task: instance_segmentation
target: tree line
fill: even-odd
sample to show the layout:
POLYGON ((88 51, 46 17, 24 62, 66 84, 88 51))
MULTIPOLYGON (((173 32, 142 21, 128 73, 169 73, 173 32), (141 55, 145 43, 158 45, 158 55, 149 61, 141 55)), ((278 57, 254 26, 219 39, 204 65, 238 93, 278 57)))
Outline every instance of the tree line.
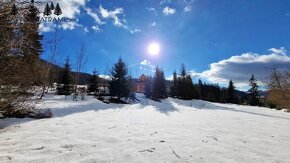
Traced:
MULTIPOLYGON (((145 91, 144 93, 146 97, 158 101, 165 98, 170 97, 187 100, 195 99, 199 99, 214 102, 226 103, 241 104, 247 104, 255 106, 259 106, 262 105, 259 98, 259 87, 254 75, 253 74, 249 80, 249 84, 250 88, 247 94, 237 90, 233 81, 230 80, 227 88, 221 87, 216 83, 212 84, 203 82, 200 78, 197 83, 193 83, 191 75, 188 72, 184 64, 182 63, 179 74, 174 70, 172 81, 168 81, 165 79, 164 72, 160 67, 155 67, 155 72, 153 77, 148 77, 145 83, 145 91)), ((135 92, 130 83, 132 78, 128 74, 128 70, 124 61, 120 57, 117 62, 111 67, 110 74, 111 80, 109 80, 109 91, 111 96, 116 98, 120 100, 122 98, 127 98, 130 96, 130 92, 135 92)), ((89 92, 94 92, 98 90, 97 84, 98 82, 96 73, 94 73, 90 81, 88 89, 89 89, 89 92)))

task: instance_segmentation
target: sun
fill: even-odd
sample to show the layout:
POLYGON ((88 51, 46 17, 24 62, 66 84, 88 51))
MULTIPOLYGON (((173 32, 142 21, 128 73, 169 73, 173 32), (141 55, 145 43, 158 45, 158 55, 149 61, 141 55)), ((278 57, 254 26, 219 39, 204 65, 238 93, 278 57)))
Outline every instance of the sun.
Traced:
POLYGON ((148 47, 148 53, 152 55, 158 55, 160 52, 160 45, 157 43, 150 43, 148 47))

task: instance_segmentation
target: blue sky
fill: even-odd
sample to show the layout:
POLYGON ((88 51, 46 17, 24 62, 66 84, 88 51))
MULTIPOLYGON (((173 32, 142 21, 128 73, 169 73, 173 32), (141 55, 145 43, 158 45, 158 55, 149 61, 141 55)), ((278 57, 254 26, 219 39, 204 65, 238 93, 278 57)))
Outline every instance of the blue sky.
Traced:
MULTIPOLYGON (((41 30, 47 40, 51 37, 55 28, 59 27, 59 34, 62 40, 63 55, 58 59, 58 63, 62 62, 67 55, 73 60, 79 45, 84 43, 88 60, 84 71, 91 73, 95 67, 99 74, 107 74, 108 70, 120 56, 126 61, 131 75, 135 77, 143 73, 151 75, 155 65, 161 66, 165 72, 166 77, 170 77, 174 69, 178 71, 183 62, 194 78, 201 78, 210 82, 218 82, 224 84, 232 78, 239 89, 246 89, 248 79, 252 73, 256 75, 260 81, 265 81, 268 72, 274 65, 283 68, 289 67, 290 61, 288 50, 290 46, 290 1, 286 0, 169 0, 120 0, 116 1, 100 0, 59 0, 64 16, 77 19, 74 23, 66 24, 41 24, 41 30), (159 55, 150 55, 147 49, 151 42, 159 43, 161 51, 159 55)), ((48 58, 46 51, 42 58, 48 58)))

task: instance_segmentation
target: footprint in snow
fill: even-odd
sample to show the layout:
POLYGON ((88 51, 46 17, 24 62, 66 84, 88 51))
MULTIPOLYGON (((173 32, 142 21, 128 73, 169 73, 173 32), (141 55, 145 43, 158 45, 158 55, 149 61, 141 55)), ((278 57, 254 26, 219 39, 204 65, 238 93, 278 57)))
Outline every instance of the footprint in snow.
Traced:
POLYGON ((114 126, 109 128, 107 129, 113 129, 117 127, 118 126, 114 126))
POLYGON ((67 144, 60 147, 63 148, 70 150, 68 151, 72 151, 73 145, 69 144, 67 144))
POLYGON ((155 151, 155 148, 149 148, 151 149, 147 149, 139 151, 137 152, 150 152, 151 153, 155 151))
POLYGON ((220 142, 216 137, 212 136, 206 136, 206 137, 214 139, 216 141, 220 142))
POLYGON ((153 133, 149 134, 152 136, 158 133, 159 132, 155 132, 153 133))
POLYGON ((41 150, 45 148, 45 146, 44 148, 43 146, 38 148, 32 149, 33 150, 41 150))

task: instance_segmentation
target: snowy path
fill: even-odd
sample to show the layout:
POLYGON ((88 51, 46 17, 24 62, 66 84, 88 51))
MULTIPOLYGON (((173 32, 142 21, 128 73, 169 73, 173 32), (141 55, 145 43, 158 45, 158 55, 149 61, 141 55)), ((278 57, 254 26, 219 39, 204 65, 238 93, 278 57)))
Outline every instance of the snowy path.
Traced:
POLYGON ((85 101, 74 102, 69 100, 65 101, 60 95, 45 98, 45 108, 51 108, 55 116, 49 119, 34 120, 28 119, 10 119, 0 120, 0 135, 0 162, 119 162, 221 162, 225 163, 242 162, 262 162, 285 163, 290 162, 290 114, 264 108, 211 103, 197 100, 187 101, 169 99, 159 103, 150 101, 139 104, 124 105, 110 104, 105 104, 93 98, 89 98, 85 101))

